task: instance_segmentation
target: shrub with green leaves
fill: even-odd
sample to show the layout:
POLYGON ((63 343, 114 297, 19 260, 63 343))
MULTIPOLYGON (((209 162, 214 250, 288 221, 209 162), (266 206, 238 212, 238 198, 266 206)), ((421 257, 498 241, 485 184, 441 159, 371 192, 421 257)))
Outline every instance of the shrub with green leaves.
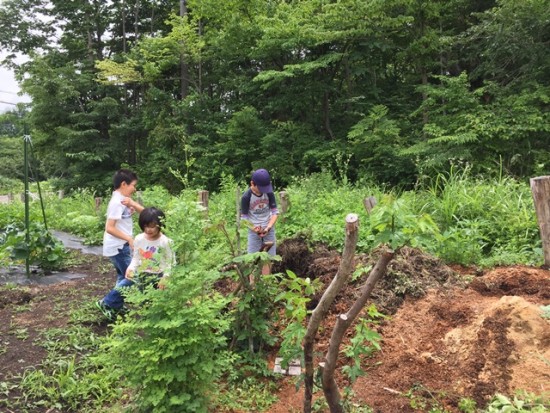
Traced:
POLYGON ((155 413, 174 412, 206 412, 209 404, 209 395, 212 391, 216 380, 221 374, 227 342, 224 333, 228 327, 228 320, 220 315, 228 300, 212 291, 209 286, 217 275, 217 271, 190 270, 180 266, 171 277, 165 290, 156 290, 151 287, 142 292, 133 287, 125 292, 127 305, 132 309, 126 317, 115 324, 112 332, 104 347, 103 362, 120 373, 124 383, 135 391, 135 404, 142 410, 155 413))
POLYGON ((62 243, 58 240, 41 224, 35 222, 30 222, 27 245, 27 231, 23 225, 19 223, 8 225, 0 238, 0 249, 4 249, 8 252, 11 259, 16 262, 25 260, 28 256, 30 263, 37 265, 43 270, 48 271, 62 269, 66 255, 65 249, 62 243))

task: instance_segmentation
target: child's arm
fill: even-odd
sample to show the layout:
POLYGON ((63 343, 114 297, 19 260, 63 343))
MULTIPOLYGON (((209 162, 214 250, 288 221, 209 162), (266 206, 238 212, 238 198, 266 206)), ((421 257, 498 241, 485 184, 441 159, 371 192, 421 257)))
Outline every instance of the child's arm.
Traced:
POLYGON ((127 268, 125 275, 125 278, 131 280, 134 278, 136 269, 137 269, 140 263, 140 259, 139 248, 135 248, 133 251, 132 259, 130 263, 127 268))
POLYGON ((126 197, 122 202, 122 204, 130 208, 132 208, 139 213, 144 209, 144 206, 143 206, 129 197, 126 197))
POLYGON ((130 247, 133 248, 133 239, 131 236, 120 230, 116 227, 117 220, 115 219, 107 219, 105 226, 105 231, 109 234, 115 237, 123 240, 129 243, 130 247))
POLYGON ((278 210, 275 197, 273 193, 269 193, 268 195, 270 211, 271 211, 271 215, 268 224, 262 231, 262 235, 266 235, 271 229, 275 224, 278 218, 279 211, 278 210))

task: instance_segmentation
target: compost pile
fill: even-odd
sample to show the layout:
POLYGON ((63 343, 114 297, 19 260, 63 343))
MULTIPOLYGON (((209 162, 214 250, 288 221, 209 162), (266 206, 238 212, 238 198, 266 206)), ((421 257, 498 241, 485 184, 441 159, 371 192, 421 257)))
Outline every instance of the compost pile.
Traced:
MULTIPOLYGON (((367 404, 377 412, 385 413, 418 411, 411 407, 411 389, 417 397, 435 397, 450 411, 459 411, 457 405, 460 399, 467 397, 476 401, 478 407, 484 407, 495 393, 513 395, 517 389, 541 394, 550 392, 550 321, 543 316, 543 306, 550 305, 550 270, 523 266, 501 267, 484 272, 475 268, 449 267, 437 259, 412 248, 404 248, 389 266, 387 275, 378 283, 372 295, 372 300, 380 311, 392 316, 377 328, 382 337, 382 350, 363 362, 366 375, 358 379, 353 386, 356 400, 367 404)), ((340 255, 321 246, 308 255, 302 252, 299 268, 293 268, 303 276, 322 279, 325 289, 336 273, 340 262, 340 255)), ((366 274, 352 283, 338 296, 319 336, 317 347, 324 354, 337 315, 346 312, 354 301, 359 287, 366 279, 366 274)), ((296 393, 288 383, 282 391, 292 394, 273 407, 272 412, 287 412, 291 407, 299 409, 302 403, 303 391, 296 393)), ((375 261, 375 257, 357 256, 356 266, 367 266, 375 261)), ((340 387, 347 385, 345 377, 339 376, 340 387)), ((296 241, 292 241, 292 250, 299 250, 296 241)), ((285 247, 283 242, 279 251, 284 257, 285 247)))

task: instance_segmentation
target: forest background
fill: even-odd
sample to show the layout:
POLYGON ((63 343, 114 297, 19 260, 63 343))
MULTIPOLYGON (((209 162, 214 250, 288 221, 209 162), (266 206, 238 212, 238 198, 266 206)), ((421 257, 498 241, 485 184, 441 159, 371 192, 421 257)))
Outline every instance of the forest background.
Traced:
POLYGON ((25 123, 31 136, 40 179, 49 179, 58 189, 90 188, 102 194, 109 191, 112 171, 125 164, 137 170, 142 186, 161 183, 174 194, 185 187, 217 190, 226 175, 245 180, 253 168, 264 167, 272 171, 275 186, 282 188, 296 178, 324 170, 345 181, 409 189, 442 172, 464 167, 487 178, 508 175, 521 179, 547 173, 549 164, 550 8, 547 0, 504 1, 343 0, 267 1, 263 0, 87 1, 3 0, 0 9, 0 47, 9 54, 2 63, 15 71, 23 92, 32 98, 32 106, 21 105, 0 117, 2 163, 0 173, 4 188, 16 184, 23 174, 20 138, 25 123), (17 55, 29 57, 25 63, 16 64, 17 55))

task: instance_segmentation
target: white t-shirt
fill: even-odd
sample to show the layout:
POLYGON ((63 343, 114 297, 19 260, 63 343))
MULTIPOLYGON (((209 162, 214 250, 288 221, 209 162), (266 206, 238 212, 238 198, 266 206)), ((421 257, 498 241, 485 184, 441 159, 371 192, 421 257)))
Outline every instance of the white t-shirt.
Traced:
MULTIPOLYGON (((115 227, 121 231, 127 234, 131 237, 133 233, 132 210, 121 203, 125 197, 118 191, 114 191, 108 206, 106 215, 107 219, 111 219, 116 220, 115 227)), ((105 230, 103 240, 103 256, 110 257, 118 254, 118 250, 123 247, 127 241, 116 237, 110 234, 108 234, 105 230)))
POLYGON ((128 271, 132 271, 137 274, 142 273, 147 273, 162 274, 165 276, 169 276, 172 268, 175 264, 175 255, 172 248, 172 240, 167 237, 162 233, 157 240, 147 240, 144 233, 137 235, 134 241, 134 251, 131 263, 128 267, 128 271))

